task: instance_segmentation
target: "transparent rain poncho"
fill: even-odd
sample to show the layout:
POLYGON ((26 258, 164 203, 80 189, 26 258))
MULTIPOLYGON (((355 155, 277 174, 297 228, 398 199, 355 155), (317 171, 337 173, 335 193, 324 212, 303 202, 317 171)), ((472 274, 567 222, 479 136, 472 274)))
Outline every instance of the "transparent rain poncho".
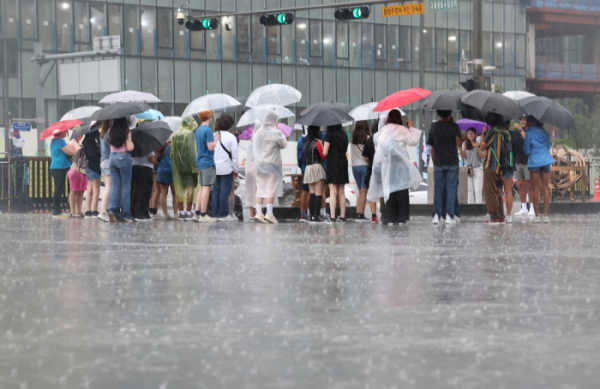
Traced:
MULTIPOLYGON (((254 131, 250 140, 250 144, 248 146, 246 151, 245 172, 245 206, 256 207, 256 167, 254 157, 252 141, 253 142, 254 135, 256 132, 254 131)), ((254 128, 258 128, 261 126, 261 122, 256 119, 254 128)))
POLYGON ((416 189, 422 181, 422 179, 417 168, 409 159, 406 146, 413 146, 417 145, 422 132, 415 128, 408 128, 394 124, 386 124, 378 133, 378 138, 376 141, 376 150, 368 194, 368 201, 377 201, 382 197, 387 201, 391 193, 411 188, 416 189))
POLYGON ((256 195, 257 198, 276 198, 283 195, 283 166, 281 154, 281 150, 287 146, 287 141, 281 130, 276 127, 279 117, 277 113, 273 111, 266 111, 265 116, 259 128, 254 130, 252 138, 253 153, 256 169, 256 184, 257 188, 256 195))
POLYGON ((193 131, 198 127, 196 122, 192 116, 186 116, 182 118, 180 128, 172 135, 171 142, 171 154, 173 178, 176 195, 179 202, 192 202, 196 197, 198 190, 198 181, 197 170, 195 162, 196 156, 196 144, 193 131))

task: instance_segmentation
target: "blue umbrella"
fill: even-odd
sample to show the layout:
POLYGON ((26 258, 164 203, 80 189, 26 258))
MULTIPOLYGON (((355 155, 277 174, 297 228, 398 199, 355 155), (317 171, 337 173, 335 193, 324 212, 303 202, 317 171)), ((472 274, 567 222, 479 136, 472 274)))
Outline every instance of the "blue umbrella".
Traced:
POLYGON ((146 111, 135 115, 138 119, 142 120, 156 120, 164 118, 164 115, 160 112, 156 110, 152 109, 150 109, 146 111))

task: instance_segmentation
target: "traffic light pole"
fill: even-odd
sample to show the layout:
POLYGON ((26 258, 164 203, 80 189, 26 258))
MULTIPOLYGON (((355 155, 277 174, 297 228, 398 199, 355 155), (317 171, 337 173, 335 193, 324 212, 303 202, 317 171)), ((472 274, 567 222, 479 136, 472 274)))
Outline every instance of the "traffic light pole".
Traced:
MULTIPOLYGON (((423 31, 424 27, 424 14, 420 14, 420 40, 419 44, 420 58, 419 81, 419 87, 424 89, 424 53, 423 49, 424 41, 424 35, 423 31)), ((425 113, 424 108, 421 112, 421 122, 422 134, 419 140, 418 151, 418 162, 419 172, 422 178, 423 176, 424 169, 423 154, 423 134, 425 134, 425 113)))

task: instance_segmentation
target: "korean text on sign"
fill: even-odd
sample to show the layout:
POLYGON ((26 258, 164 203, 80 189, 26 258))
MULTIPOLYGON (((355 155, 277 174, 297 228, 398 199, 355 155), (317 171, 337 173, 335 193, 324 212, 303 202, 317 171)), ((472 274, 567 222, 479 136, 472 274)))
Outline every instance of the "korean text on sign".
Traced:
POLYGON ((424 14, 425 8, 423 3, 416 3, 414 4, 400 5, 394 6, 382 7, 382 16, 387 17, 407 15, 418 14, 424 14))
POLYGON ((456 8, 458 7, 458 0, 444 0, 440 1, 430 1, 429 4, 429 9, 432 11, 440 10, 444 10, 456 8))

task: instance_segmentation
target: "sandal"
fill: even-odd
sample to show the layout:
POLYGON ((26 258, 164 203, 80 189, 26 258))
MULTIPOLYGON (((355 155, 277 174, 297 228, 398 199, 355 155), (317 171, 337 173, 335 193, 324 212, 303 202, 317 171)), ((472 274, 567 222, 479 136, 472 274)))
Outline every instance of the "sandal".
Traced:
POLYGON ((72 218, 83 218, 83 216, 81 214, 77 213, 73 213, 69 216, 72 218))

